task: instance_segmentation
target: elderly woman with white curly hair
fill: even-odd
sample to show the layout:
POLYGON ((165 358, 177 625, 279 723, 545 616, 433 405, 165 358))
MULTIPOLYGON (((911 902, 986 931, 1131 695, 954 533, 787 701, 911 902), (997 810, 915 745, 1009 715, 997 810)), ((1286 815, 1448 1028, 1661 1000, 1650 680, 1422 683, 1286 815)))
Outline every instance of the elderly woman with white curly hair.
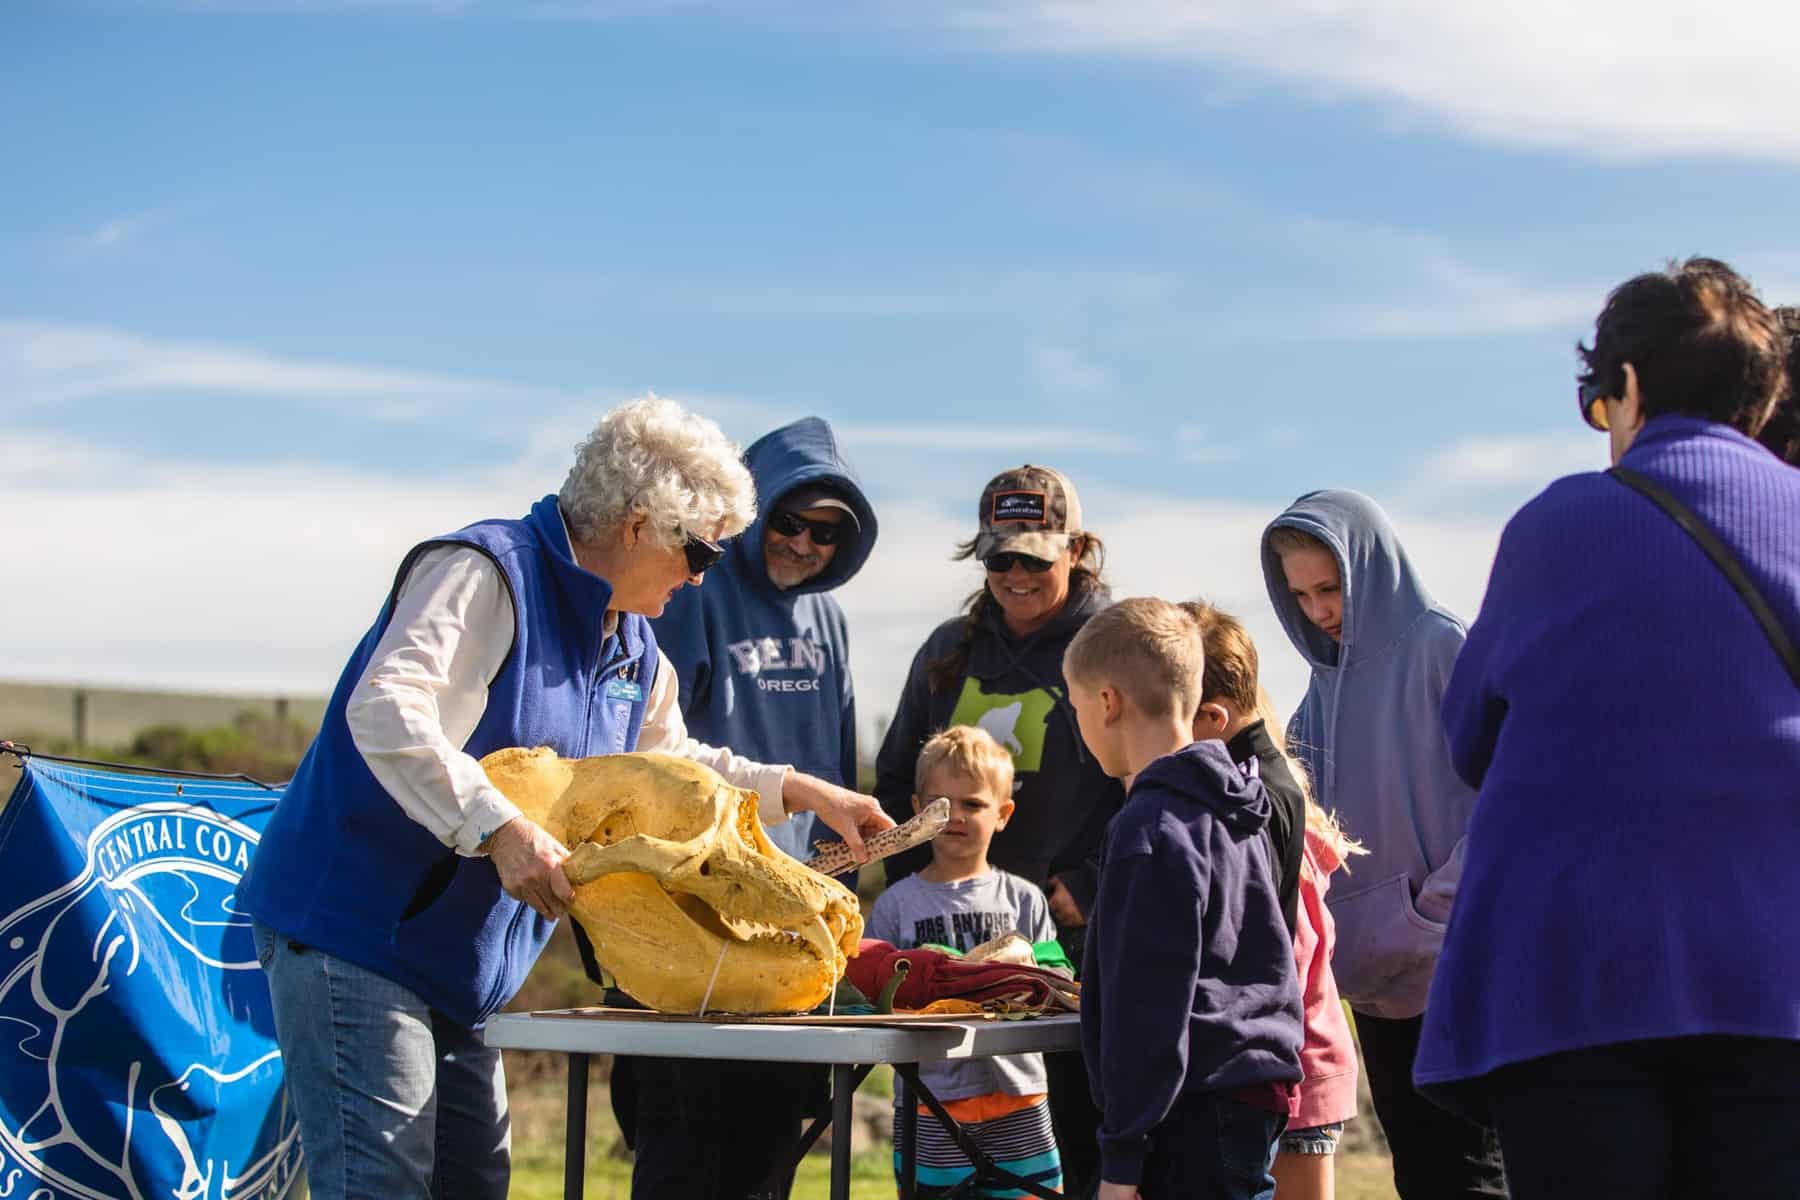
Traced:
POLYGON ((499 747, 547 745, 566 757, 649 749, 691 757, 758 795, 765 822, 812 810, 859 851, 862 834, 893 824, 872 800, 783 766, 755 763, 689 739, 677 703, 677 682, 649 627, 676 589, 699 579, 755 516, 753 481, 717 424, 651 396, 609 411, 583 445, 559 495, 544 496, 523 519, 483 521, 418 545, 404 558, 382 610, 345 667, 317 738, 277 806, 236 895, 251 915, 315 1197, 506 1196, 510 1171, 510 1130, 500 1055, 484 1045, 477 1028, 515 994, 573 895, 560 866, 570 852, 494 789, 476 760, 499 747))

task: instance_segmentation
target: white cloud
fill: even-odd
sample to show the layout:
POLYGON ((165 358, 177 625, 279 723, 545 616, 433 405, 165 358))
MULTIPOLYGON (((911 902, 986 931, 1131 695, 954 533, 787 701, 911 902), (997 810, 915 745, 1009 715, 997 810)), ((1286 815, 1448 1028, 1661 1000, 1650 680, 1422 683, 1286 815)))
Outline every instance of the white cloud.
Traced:
POLYGON ((1564 432, 1540 434, 1503 434, 1467 436, 1430 456, 1424 464, 1424 475, 1431 480, 1454 486, 1486 487, 1545 484, 1558 477, 1572 473, 1603 469, 1607 464, 1607 442, 1583 427, 1564 432))
POLYGON ((1110 373, 1103 367, 1091 361, 1073 349, 1062 347, 1041 347, 1034 352, 1032 362, 1034 374, 1041 386, 1049 391, 1082 395, 1089 395, 1110 390, 1113 381, 1110 373))
POLYGON ((1407 263, 1415 277, 1372 299, 1326 305, 1319 318, 1323 333, 1358 340, 1457 338, 1537 332, 1562 328, 1579 329, 1592 319, 1605 295, 1605 288, 1544 284, 1508 273, 1483 269, 1461 260, 1444 249, 1436 247, 1407 263))
POLYGON ((1213 465, 1240 460, 1245 457, 1245 450, 1240 446, 1219 441, 1209 427, 1201 425, 1180 425, 1175 432, 1175 455, 1181 462, 1199 465, 1213 465))
POLYGON ((428 14, 461 12, 479 8, 479 0, 176 0, 180 7, 201 11, 283 15, 309 15, 370 10, 390 10, 428 14))
POLYGON ((351 406, 358 416, 379 420, 416 420, 443 402, 549 400, 555 394, 500 381, 270 355, 256 350, 212 343, 150 338, 109 328, 61 323, 0 320, 0 407, 18 408, 64 404, 107 395, 195 392, 287 397, 326 406, 351 406))
POLYGON ((1353 300, 1322 300, 1303 327, 1308 338, 1320 334, 1353 340, 1423 339, 1514 334, 1564 329, 1577 331, 1592 321, 1613 281, 1555 283, 1474 262, 1447 239, 1427 232, 1310 216, 1278 216, 1258 222, 1267 241, 1322 262, 1340 264, 1347 276, 1358 281, 1353 300))
POLYGON ((436 482, 314 469, 181 467, 29 436, 9 440, 0 486, 0 512, 6 512, 11 581, 0 593, 0 627, 10 631, 5 674, 12 678, 303 694, 327 693, 348 652, 374 615, 402 552, 413 543, 483 516, 519 512, 544 489, 522 490, 506 468, 485 476, 436 482), (17 470, 37 462, 50 470, 17 470))
MULTIPOLYGON (((295 695, 324 695, 381 602, 400 556, 414 543, 484 516, 519 513, 547 488, 534 461, 512 460, 476 476, 437 481, 349 471, 174 467, 33 436, 8 442, 8 464, 39 462, 51 470, 0 472, 0 512, 6 513, 11 585, 0 591, 0 627, 10 631, 4 675, 11 679, 295 695)), ((1083 495, 1089 523, 1110 545, 1109 572, 1118 595, 1207 596, 1244 616, 1264 653, 1266 682, 1284 711, 1298 702, 1307 674, 1273 619, 1260 576, 1256 542, 1272 510, 1228 501, 1090 488, 1083 495)), ((878 500, 882 538, 867 568, 839 594, 847 611, 864 729, 892 710, 912 657, 934 626, 952 616, 983 579, 978 568, 948 558, 971 528, 958 517, 974 494, 962 478, 923 478, 903 501, 878 500)), ((1474 615, 1500 522, 1428 519, 1397 510, 1394 521, 1438 596, 1466 617, 1474 615)))
POLYGON ((90 253, 96 253, 114 249, 136 239, 160 222, 160 218, 154 213, 141 213, 112 218, 104 222, 96 228, 75 239, 74 245, 77 250, 90 253))
POLYGON ((960 1, 937 6, 940 21, 985 44, 1015 52, 1106 55, 1210 63, 1326 102, 1354 97, 1383 103, 1403 118, 1427 121, 1482 140, 1553 148, 1598 158, 1721 154, 1800 161, 1800 127, 1790 117, 1800 103, 1800 74, 1792 70, 1792 47, 1800 42, 1800 7, 1782 0, 1748 0, 1718 12, 1680 0, 1597 0, 1574 6, 1555 0, 1519 0, 1505 5, 1389 0, 1004 0, 960 1))
MULTIPOLYGON (((608 409, 644 391, 605 387, 555 389, 511 381, 364 364, 273 355, 251 347, 148 337, 105 327, 0 319, 0 413, 43 423, 46 411, 104 397, 133 398, 211 394, 244 399, 278 398, 342 414, 369 425, 399 424, 433 435, 448 428, 481 437, 494 455, 514 463, 513 475, 541 491, 563 478, 571 451, 608 409)), ((717 421, 742 442, 796 416, 749 398, 719 393, 662 393, 717 421)), ((46 443, 40 458, 14 457, 7 470, 42 477, 74 478, 83 449, 70 443, 46 443)), ((169 467, 138 460, 134 473, 169 467)))
POLYGON ((631 282, 633 301, 649 308, 728 315, 814 317, 836 320, 848 318, 952 318, 1050 310, 1087 315, 1135 311, 1158 303, 1176 289, 1179 277, 1162 270, 1032 267, 979 271, 956 268, 895 276, 892 265, 877 256, 866 264, 854 264, 843 274, 765 282, 667 279, 631 282), (884 286, 871 289, 866 280, 881 276, 884 286))
POLYGON ((944 454, 989 456, 1002 452, 1082 451, 1096 453, 1139 453, 1149 448, 1144 440, 1108 431, 1057 426, 977 427, 950 425, 905 426, 901 425, 867 425, 834 422, 834 428, 845 445, 854 450, 916 450, 944 454))
MULTIPOLYGON (((1399 121, 1428 123, 1487 142, 1556 149, 1589 158, 1616 159, 1697 155, 1800 161, 1800 127, 1789 117, 1800 105, 1800 74, 1792 70, 1792 47, 1800 43, 1800 7, 1783 0, 1744 0, 1718 11, 1683 0, 1595 0, 1574 6, 1558 0, 1519 0, 1501 5, 1413 0, 912 0, 867 0, 834 7, 764 0, 749 19, 833 33, 942 30, 975 44, 1013 53, 1107 56, 1210 64, 1228 74, 1206 80, 1208 98, 1236 98, 1257 84, 1333 104, 1348 99, 1379 103, 1399 121)), ((480 0, 186 0, 189 8, 285 13, 370 9, 441 13, 502 10, 505 6, 480 0)), ((503 10, 523 15, 619 20, 639 14, 710 8, 738 15, 743 7, 710 0, 543 0, 503 10)))

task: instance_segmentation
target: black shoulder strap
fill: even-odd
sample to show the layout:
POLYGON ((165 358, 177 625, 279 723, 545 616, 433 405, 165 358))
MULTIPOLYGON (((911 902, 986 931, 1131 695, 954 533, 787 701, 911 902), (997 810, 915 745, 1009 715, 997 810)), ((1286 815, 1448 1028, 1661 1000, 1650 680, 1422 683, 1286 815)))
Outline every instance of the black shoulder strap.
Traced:
POLYGON ((1736 557, 1706 523, 1664 487, 1638 472, 1614 466, 1607 473, 1652 501, 1692 537, 1712 560, 1743 599, 1797 686, 1800 686, 1800 652, 1781 625, 1779 619, 1736 557))

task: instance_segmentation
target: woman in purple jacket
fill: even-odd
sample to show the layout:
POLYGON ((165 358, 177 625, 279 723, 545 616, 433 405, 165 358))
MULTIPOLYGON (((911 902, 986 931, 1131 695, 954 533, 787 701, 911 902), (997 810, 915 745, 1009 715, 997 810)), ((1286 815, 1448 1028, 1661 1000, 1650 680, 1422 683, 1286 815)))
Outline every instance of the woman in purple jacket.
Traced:
MULTIPOLYGON (((1652 500, 1607 473, 1560 478, 1511 519, 1502 539, 1486 598, 1448 684, 1442 709, 1454 764, 1480 793, 1468 833, 1464 873, 1432 989, 1414 1078, 1435 1100, 1496 1124, 1514 1200, 1572 1197, 1800 1197, 1800 871, 1800 690, 1745 601, 1696 541, 1652 500)), ((1613 461, 1663 487, 1697 515, 1738 559, 1790 638, 1800 637, 1800 475, 1754 441, 1783 391, 1785 338, 1748 284, 1719 261, 1694 259, 1620 285, 1601 312, 1579 387, 1583 419, 1609 436, 1613 461)))

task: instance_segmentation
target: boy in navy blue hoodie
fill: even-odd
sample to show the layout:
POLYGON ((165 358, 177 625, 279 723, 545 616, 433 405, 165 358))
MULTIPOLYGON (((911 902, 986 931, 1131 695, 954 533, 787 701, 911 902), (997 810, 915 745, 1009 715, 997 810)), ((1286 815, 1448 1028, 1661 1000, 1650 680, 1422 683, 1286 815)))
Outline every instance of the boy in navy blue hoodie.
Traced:
POLYGON ((1293 951, 1277 897, 1264 829, 1272 808, 1262 784, 1240 772, 1218 741, 1193 743, 1191 725, 1202 694, 1203 653, 1200 628, 1189 614, 1164 600, 1126 599, 1091 619, 1065 652, 1064 671, 1084 741, 1108 775, 1129 781, 1128 798, 1108 829, 1098 892, 1090 915, 1082 996, 1083 1049, 1094 1097, 1101 1110, 1101 1200, 1127 1200, 1199 1195, 1227 1200, 1264 1200, 1275 1195, 1271 1164, 1301 1072, 1302 1016, 1293 951))

